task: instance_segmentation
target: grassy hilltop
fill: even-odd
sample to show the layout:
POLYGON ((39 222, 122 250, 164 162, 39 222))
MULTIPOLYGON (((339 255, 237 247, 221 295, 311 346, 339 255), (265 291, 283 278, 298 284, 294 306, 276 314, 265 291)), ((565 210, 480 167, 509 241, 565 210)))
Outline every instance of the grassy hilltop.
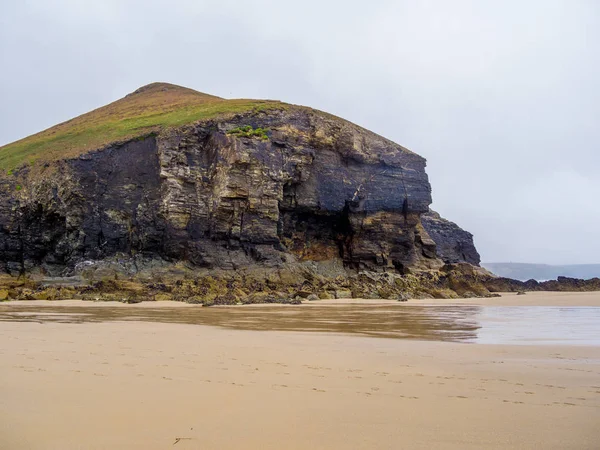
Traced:
POLYGON ((154 83, 143 87, 115 102, 0 148, 0 169, 8 171, 19 166, 36 161, 47 161, 71 157, 102 147, 113 142, 126 140, 158 131, 164 128, 178 126, 224 115, 248 111, 258 108, 265 109, 281 107, 282 103, 277 101, 238 99, 229 100, 206 94, 190 89, 166 83, 154 83))

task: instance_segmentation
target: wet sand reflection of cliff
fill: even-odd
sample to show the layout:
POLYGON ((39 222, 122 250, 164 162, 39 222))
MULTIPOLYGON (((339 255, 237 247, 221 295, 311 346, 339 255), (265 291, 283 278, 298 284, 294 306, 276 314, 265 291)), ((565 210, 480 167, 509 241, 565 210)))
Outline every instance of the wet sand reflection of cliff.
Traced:
POLYGON ((149 308, 121 307, 117 308, 99 307, 77 307, 56 305, 40 308, 21 306, 16 307, 0 306, 0 321, 79 323, 118 321, 138 321, 206 325, 243 330, 270 331, 298 331, 351 334, 379 337, 450 341, 471 341, 476 338, 479 326, 476 319, 480 310, 480 306, 447 307, 388 305, 287 306, 195 308, 149 308))

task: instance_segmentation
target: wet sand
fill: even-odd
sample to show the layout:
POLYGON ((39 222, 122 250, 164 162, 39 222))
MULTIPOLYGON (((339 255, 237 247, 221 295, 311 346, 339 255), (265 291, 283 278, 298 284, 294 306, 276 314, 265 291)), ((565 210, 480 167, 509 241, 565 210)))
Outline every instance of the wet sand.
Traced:
MULTIPOLYGON (((48 313, 51 320, 0 322, 0 449, 238 449, 356 449, 391 448, 438 449, 492 448, 596 449, 600 436, 600 350, 599 346, 555 345, 480 345, 434 340, 375 338, 360 334, 286 331, 258 331, 254 328, 165 323, 114 319, 65 323, 56 320, 64 310, 67 317, 85 310, 80 302, 59 303, 65 307, 26 303, 48 313)), ((509 302, 527 300, 531 304, 600 306, 599 294, 527 295, 485 300, 451 301, 455 303, 509 302)), ((90 305, 85 308, 144 312, 158 309, 152 302, 134 306, 98 304, 90 305)), ((440 327, 419 322, 406 329, 430 328, 415 335, 427 338, 440 327)), ((262 312, 260 308, 205 308, 217 317, 231 310, 262 312)), ((203 311, 194 305, 159 306, 167 311, 203 311)), ((380 302, 382 322, 386 314, 387 302, 380 302)), ((268 330, 270 309, 264 309, 265 326, 268 330)), ((322 312, 314 301, 306 311, 322 312)), ((324 304, 336 312, 337 304, 324 304)))
POLYGON ((593 292, 528 292, 524 295, 518 295, 515 293, 504 293, 499 297, 484 299, 477 298, 442 300, 410 300, 410 304, 468 304, 498 306, 600 306, 600 290, 593 292))

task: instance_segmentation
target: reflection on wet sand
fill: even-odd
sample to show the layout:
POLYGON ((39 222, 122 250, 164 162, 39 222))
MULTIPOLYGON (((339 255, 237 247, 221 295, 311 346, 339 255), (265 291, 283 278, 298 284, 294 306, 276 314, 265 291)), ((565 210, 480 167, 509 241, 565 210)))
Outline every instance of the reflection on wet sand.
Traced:
POLYGON ((148 308, 124 307, 119 308, 51 306, 40 308, 24 306, 12 307, 2 305, 0 309, 0 321, 79 323, 116 321, 135 321, 209 325, 244 330, 273 331, 300 331, 355 334, 366 336, 451 341, 470 341, 476 338, 479 326, 475 320, 481 306, 445 307, 390 305, 287 306, 194 308, 148 308))
POLYGON ((132 321, 207 325, 242 330, 271 331, 293 331, 350 334, 377 337, 491 344, 593 345, 600 346, 600 335, 597 331, 597 325, 600 321, 600 307, 515 306, 458 305, 357 304, 241 307, 217 307, 213 308, 148 306, 141 308, 134 306, 86 306, 84 302, 81 306, 62 306, 58 304, 44 307, 15 305, 0 305, 0 322, 81 323, 120 321, 132 321))

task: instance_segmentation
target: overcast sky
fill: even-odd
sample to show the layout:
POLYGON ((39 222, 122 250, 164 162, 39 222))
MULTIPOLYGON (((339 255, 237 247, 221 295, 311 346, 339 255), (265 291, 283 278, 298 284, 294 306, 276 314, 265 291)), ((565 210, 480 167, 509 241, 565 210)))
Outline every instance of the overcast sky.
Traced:
POLYGON ((433 208, 471 232, 484 261, 540 262, 545 263, 600 263, 600 1, 592 0, 394 0, 344 1, 111 0, 0 0, 0 146, 119 98, 141 86, 154 81, 166 81, 227 98, 266 98, 307 105, 336 114, 400 143, 427 158, 434 199, 433 208))

